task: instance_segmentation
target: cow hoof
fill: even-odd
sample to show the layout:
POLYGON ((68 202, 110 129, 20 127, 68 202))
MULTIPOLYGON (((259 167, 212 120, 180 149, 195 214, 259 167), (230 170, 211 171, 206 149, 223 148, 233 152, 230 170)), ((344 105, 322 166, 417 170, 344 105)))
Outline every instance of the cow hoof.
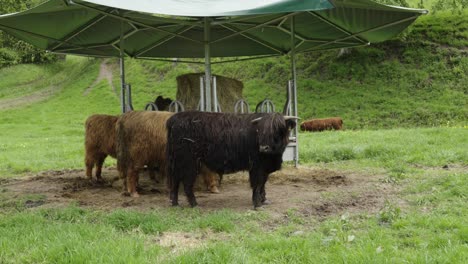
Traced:
POLYGON ((260 206, 255 206, 254 209, 256 211, 263 211, 266 209, 264 207, 260 206))
POLYGON ((219 189, 215 186, 211 188, 210 187, 210 192, 213 193, 217 194, 220 193, 219 189))
POLYGON ((99 179, 96 179, 96 184, 101 185, 102 185, 106 182, 101 178, 97 178, 99 179))
POLYGON ((131 194, 131 197, 135 198, 139 198, 141 196, 136 192, 135 192, 131 194))
POLYGON ((271 201, 267 199, 264 201, 262 201, 262 204, 265 205, 270 205, 271 203, 271 201))

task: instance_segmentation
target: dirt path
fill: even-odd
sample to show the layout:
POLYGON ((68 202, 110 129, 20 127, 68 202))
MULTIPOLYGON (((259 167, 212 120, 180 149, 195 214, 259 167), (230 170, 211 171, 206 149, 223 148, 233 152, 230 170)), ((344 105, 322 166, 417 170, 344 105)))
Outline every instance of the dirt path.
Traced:
MULTIPOLYGON (((300 214, 322 218, 332 215, 337 215, 345 213, 375 213, 383 206, 386 199, 394 198, 395 190, 393 185, 382 183, 380 175, 367 175, 303 167, 298 169, 288 167, 272 175, 266 186, 267 196, 273 204, 263 207, 274 215, 282 216, 290 210, 295 209, 300 214)), ((140 177, 140 184, 142 189, 140 198, 125 197, 121 195, 121 183, 117 178, 117 171, 111 168, 103 170, 104 184, 99 184, 91 182, 84 178, 84 171, 80 170, 56 171, 43 172, 35 176, 17 179, 5 179, 0 182, 0 189, 12 199, 16 199, 33 194, 42 195, 46 198, 40 203, 31 202, 31 206, 54 207, 66 206, 73 202, 77 202, 80 206, 103 210, 128 207, 138 210, 146 211, 155 208, 166 208, 170 207, 168 196, 162 184, 155 186, 145 174, 140 177), (161 192, 155 192, 154 187, 161 192)), ((209 211, 227 208, 237 211, 252 210, 251 195, 247 173, 237 173, 225 176, 219 194, 213 194, 202 191, 195 192, 201 210, 209 211)), ((180 197, 181 206, 188 207, 185 197, 182 193, 180 197)))
POLYGON ((100 83, 103 79, 107 80, 107 81, 113 92, 116 96, 118 95, 115 86, 114 86, 112 81, 113 77, 112 69, 110 65, 110 60, 108 59, 104 59, 101 64, 98 76, 96 79, 83 93, 84 96, 88 95, 96 85, 100 83))
POLYGON ((4 110, 12 108, 17 108, 19 107, 28 105, 42 101, 47 99, 53 95, 58 91, 60 90, 60 87, 56 86, 52 86, 45 89, 40 90, 30 94, 29 95, 16 98, 6 99, 0 100, 0 110, 4 110))

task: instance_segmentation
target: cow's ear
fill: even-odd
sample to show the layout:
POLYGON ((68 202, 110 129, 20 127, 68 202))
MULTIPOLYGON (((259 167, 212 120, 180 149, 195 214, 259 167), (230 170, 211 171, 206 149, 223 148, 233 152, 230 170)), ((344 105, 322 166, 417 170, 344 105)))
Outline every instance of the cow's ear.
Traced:
POLYGON ((296 120, 290 119, 291 120, 286 120, 286 124, 287 128, 291 130, 295 128, 296 126, 296 120))
POLYGON ((296 127, 297 120, 301 118, 293 116, 292 116, 284 116, 287 128, 292 130, 293 129, 296 127))

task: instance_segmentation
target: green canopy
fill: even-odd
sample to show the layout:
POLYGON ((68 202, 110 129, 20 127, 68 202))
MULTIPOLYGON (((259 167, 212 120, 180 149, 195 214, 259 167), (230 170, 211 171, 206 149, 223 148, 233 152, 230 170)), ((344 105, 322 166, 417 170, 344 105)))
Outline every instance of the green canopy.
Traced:
MULTIPOLYGON (((212 86, 211 57, 270 56, 289 54, 291 58, 292 79, 288 84, 287 98, 285 106, 286 114, 297 116, 297 96, 295 58, 295 53, 367 45, 371 42, 379 42, 390 38, 401 32, 419 16, 428 11, 383 5, 367 0, 179 0, 134 0, 130 1, 116 0, 51 0, 28 11, 0 16, 0 29, 36 46, 53 52, 95 56, 120 57, 121 77, 121 93, 122 113, 131 109, 130 86, 125 83, 124 64, 124 57, 143 58, 205 58, 205 75, 200 94, 200 111, 218 111, 215 78, 212 86)), ((290 136, 290 141, 283 156, 284 160, 299 160, 297 126, 290 136)))
POLYGON ((135 0, 131 1, 109 0, 50 0, 32 9, 22 12, 0 16, 0 29, 38 47, 52 52, 96 56, 120 56, 121 39, 124 55, 136 58, 205 58, 205 45, 209 39, 210 57, 226 57, 279 55, 288 54, 294 47, 296 53, 303 52, 366 45, 371 42, 379 42, 391 38, 403 30, 419 16, 428 11, 383 5, 367 0, 200 0, 196 1, 182 0, 135 0), (293 34, 294 41, 290 41, 293 34))

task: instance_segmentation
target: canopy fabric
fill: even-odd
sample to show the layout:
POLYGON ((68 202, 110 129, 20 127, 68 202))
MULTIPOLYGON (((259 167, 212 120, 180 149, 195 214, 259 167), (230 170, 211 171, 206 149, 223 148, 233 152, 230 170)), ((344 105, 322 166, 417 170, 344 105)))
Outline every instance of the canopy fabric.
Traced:
POLYGON ((52 52, 83 55, 113 57, 119 57, 121 44, 125 55, 136 58, 205 58, 205 43, 210 43, 210 57, 227 57, 277 55, 288 54, 294 47, 296 52, 304 52, 366 45, 370 42, 380 42, 395 36, 407 27, 419 16, 428 11, 383 5, 367 0, 200 0, 196 1, 182 0, 163 0, 159 1, 143 0, 124 1, 120 0, 51 0, 29 10, 0 16, 0 29, 38 47, 52 52), (292 40, 291 19, 293 19, 294 43, 292 40))

